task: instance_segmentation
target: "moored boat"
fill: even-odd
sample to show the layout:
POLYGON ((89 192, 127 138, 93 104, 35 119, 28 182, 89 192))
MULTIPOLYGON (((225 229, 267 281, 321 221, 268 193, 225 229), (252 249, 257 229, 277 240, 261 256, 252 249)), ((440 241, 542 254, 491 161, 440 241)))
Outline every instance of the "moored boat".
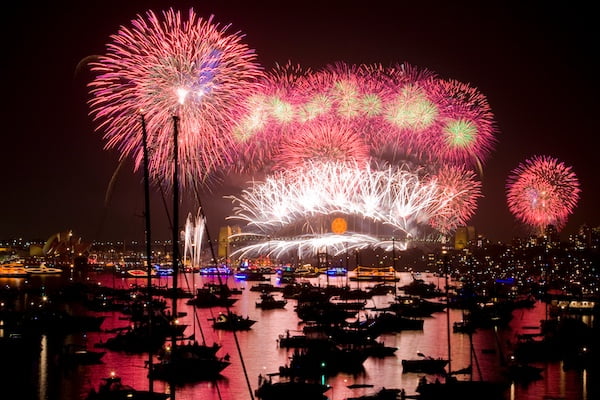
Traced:
POLYGON ((326 400, 327 398, 324 394, 330 387, 321 383, 302 379, 281 379, 276 382, 272 382, 272 374, 267 378, 263 378, 261 374, 259 377, 259 386, 254 393, 260 400, 278 400, 282 399, 293 400, 326 400))
POLYGON ((260 297, 260 301, 255 303, 256 307, 264 310, 271 309, 281 309, 285 307, 288 301, 284 299, 277 299, 270 293, 262 293, 260 297))
POLYGON ((384 387, 375 393, 370 395, 365 395, 357 397, 349 397, 345 400, 395 400, 399 398, 402 399, 406 398, 406 396, 403 389, 387 388, 384 387))
POLYGON ((24 264, 16 262, 9 263, 5 263, 0 265, 0 277, 10 277, 15 278, 26 277, 30 275, 30 272, 25 268, 24 264))
POLYGON ((111 376, 104 378, 97 391, 94 389, 91 390, 85 400, 125 400, 129 399, 138 400, 162 400, 170 398, 170 394, 159 393, 143 390, 138 390, 128 385, 123 384, 120 377, 116 376, 113 372, 111 376))
POLYGON ((217 293, 209 288, 197 288, 195 296, 187 301, 186 304, 195 306, 199 308, 222 307, 230 307, 239 299, 235 298, 231 298, 226 295, 222 295, 221 293, 217 293))
POLYGON ((217 345, 210 346, 195 344, 171 346, 160 354, 160 361, 152 365, 151 378, 171 382, 182 383, 186 383, 202 381, 210 381, 218 379, 222 370, 230 365, 229 356, 222 357, 218 357, 215 352, 221 347, 217 345))
POLYGON ((346 276, 348 273, 348 269, 343 267, 333 267, 326 269, 326 271, 325 272, 327 276, 346 276))
POLYGON ((102 351, 95 351, 89 350, 85 345, 69 344, 64 347, 61 357, 62 362, 67 366, 98 364, 102 363, 102 359, 106 352, 102 351))
POLYGON ((453 377, 447 377, 444 382, 434 381, 436 382, 428 382, 426 377, 422 377, 416 389, 419 394, 418 398, 423 400, 452 399, 456 398, 468 400, 478 400, 482 399, 491 400, 499 400, 504 398, 504 393, 505 385, 501 382, 497 382, 470 380, 459 380, 453 377))
POLYGON ((416 359, 403 359, 402 361, 403 373, 413 372, 430 373, 437 373, 444 372, 444 368, 449 363, 448 359, 438 358, 434 358, 430 356, 426 356, 421 353, 417 354, 422 358, 416 359))
POLYGON ((365 281, 388 282, 396 282, 400 280, 397 276, 396 272, 393 267, 368 267, 358 266, 352 271, 348 272, 348 276, 351 281, 365 281))
POLYGON ((234 277, 239 280, 252 281, 267 281, 270 279, 264 276, 264 272, 260 271, 248 270, 242 270, 244 271, 239 271, 234 274, 234 277))
POLYGON ((218 329, 232 331, 248 330, 257 322, 254 320, 252 320, 248 317, 243 317, 234 313, 230 311, 226 313, 220 313, 218 317, 214 319, 213 328, 218 329))
POLYGON ((50 267, 45 264, 46 263, 42 263, 38 266, 25 266, 25 268, 29 274, 61 274, 63 273, 63 269, 54 267, 50 267))
POLYGON ((130 277, 141 278, 147 278, 149 274, 147 270, 139 269, 129 269, 126 271, 126 275, 130 277))
POLYGON ((210 266, 202 267, 199 271, 200 275, 232 275, 233 271, 228 266, 224 265, 220 266, 210 266))
POLYGON ((273 285, 273 284, 265 282, 260 282, 250 287, 249 291, 260 292, 274 292, 279 291, 279 292, 283 291, 282 287, 273 285))
POLYGON ((157 276, 172 276, 174 272, 174 270, 171 264, 156 264, 158 265, 154 265, 154 274, 157 276))

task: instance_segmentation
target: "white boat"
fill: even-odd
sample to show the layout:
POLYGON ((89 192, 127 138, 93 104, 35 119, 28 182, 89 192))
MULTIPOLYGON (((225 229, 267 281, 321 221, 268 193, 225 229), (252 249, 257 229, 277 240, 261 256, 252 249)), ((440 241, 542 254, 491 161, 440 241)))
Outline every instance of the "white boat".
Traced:
POLYGON ((0 265, 0 277, 11 277, 16 278, 25 277, 29 276, 29 272, 22 263, 16 262, 5 263, 0 265))
POLYGON ((127 275, 131 277, 141 278, 148 277, 148 275, 149 275, 147 270, 139 269, 130 269, 126 271, 127 275))
POLYGON ((44 263, 42 263, 38 266, 26 266, 25 268, 28 273, 33 274, 61 274, 64 270, 59 268, 53 267, 49 267, 44 263))

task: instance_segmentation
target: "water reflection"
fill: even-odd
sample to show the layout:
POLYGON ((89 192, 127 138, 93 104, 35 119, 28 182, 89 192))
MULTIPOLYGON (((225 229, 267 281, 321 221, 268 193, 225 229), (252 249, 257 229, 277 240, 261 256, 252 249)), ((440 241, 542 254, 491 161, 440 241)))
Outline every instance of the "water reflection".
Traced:
MULTIPOLYGON (((255 307, 261 293, 248 290, 257 283, 237 281, 230 277, 227 282, 230 287, 242 288, 242 293, 231 310, 258 321, 251 330, 236 332, 237 341, 231 332, 212 329, 209 321, 224 309, 196 309, 197 325, 194 320, 194 308, 185 304, 186 299, 178 300, 177 309, 188 313, 181 317, 181 323, 189 325, 185 333, 209 344, 215 342, 223 345, 219 355, 230 355, 231 365, 223 371, 222 378, 214 382, 202 382, 172 387, 161 381, 153 381, 153 391, 174 394, 177 400, 206 399, 251 399, 250 391, 257 388, 259 375, 266 376, 289 362, 290 350, 279 347, 277 339, 288 330, 293 334, 301 332, 304 326, 294 311, 296 300, 290 300, 284 309, 265 310, 255 307)), ((77 400, 85 398, 90 389, 98 385, 102 377, 107 377, 113 372, 119 375, 124 383, 142 390, 148 389, 147 354, 129 354, 107 350, 102 364, 66 368, 58 363, 55 356, 64 343, 85 343, 92 346, 114 336, 114 330, 129 324, 127 318, 118 311, 98 313, 105 317, 101 332, 80 332, 67 336, 63 343, 53 343, 46 336, 42 336, 37 368, 30 381, 37 389, 37 400, 77 400)), ((364 370, 354 374, 340 373, 325 380, 332 387, 325 394, 332 400, 340 400, 372 393, 380 388, 404 388, 407 394, 414 394, 421 373, 402 373, 401 359, 415 358, 418 352, 434 357, 447 357, 447 322, 445 313, 436 313, 425 319, 422 331, 403 331, 399 333, 381 335, 378 339, 390 346, 399 348, 393 357, 369 358, 364 362, 364 370), (374 387, 348 388, 352 384, 368 384, 374 387)), ((451 360, 453 370, 473 365, 473 379, 495 380, 501 378, 499 366, 517 335, 527 327, 536 326, 545 318, 545 306, 538 302, 533 309, 518 309, 507 328, 478 330, 470 339, 468 334, 451 333, 451 360)), ((535 364, 543 367, 542 380, 532 382, 527 385, 513 384, 506 391, 506 399, 515 400, 561 399, 570 400, 591 400, 599 393, 591 383, 593 379, 587 370, 565 370, 561 362, 535 364)), ((145 279, 123 278, 106 273, 99 273, 81 278, 115 288, 128 288, 135 284, 145 285, 145 279)), ((393 295, 374 296, 368 301, 366 315, 371 309, 384 306, 393 300, 393 295)), ((347 285, 345 277, 321 277, 309 280, 317 285, 347 285)), ((199 276, 179 280, 198 288, 209 282, 218 283, 218 279, 199 276)), ((450 323, 463 320, 461 310, 450 310, 450 323)), ((58 285, 60 281, 48 279, 32 282, 28 285, 58 285)), ((163 277, 156 281, 159 286, 168 286, 171 278, 163 277)), ((410 282, 411 276, 402 274, 400 285, 410 282)), ((422 276, 427 280, 439 285, 439 279, 432 276, 422 276)), ((72 312, 83 311, 81 305, 71 304, 72 312)), ((365 289, 369 283, 350 283, 365 289)), ((272 283, 277 284, 273 276, 272 283)))
POLYGON ((48 399, 47 389, 48 391, 47 385, 49 360, 48 359, 48 338, 46 335, 42 335, 41 338, 40 354, 39 363, 39 380, 38 384, 39 398, 42 399, 48 399))

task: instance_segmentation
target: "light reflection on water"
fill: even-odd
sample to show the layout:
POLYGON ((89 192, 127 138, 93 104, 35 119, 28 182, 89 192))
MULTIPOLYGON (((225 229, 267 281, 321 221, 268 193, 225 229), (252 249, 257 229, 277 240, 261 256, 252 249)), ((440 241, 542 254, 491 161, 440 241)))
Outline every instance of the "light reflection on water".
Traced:
MULTIPOLYGON (((326 379, 331 388, 325 393, 330 400, 340 400, 372 393, 381 388, 404 388, 407 394, 414 394, 420 374, 402 373, 401 360, 416 357, 417 351, 435 357, 447 357, 447 322, 445 313, 437 313, 425 319, 423 331, 405 331, 395 334, 386 334, 379 337, 386 345, 399 348, 393 357, 370 358, 365 361, 363 372, 353 375, 343 373, 326 379), (372 384, 372 388, 348 389, 350 384, 372 384)), ((296 300, 289 300, 284 310, 263 310, 254 306, 260 294, 248 289, 256 283, 239 281, 229 277, 228 286, 243 288, 243 293, 232 308, 234 312, 258 321, 249 331, 236 332, 252 392, 258 387, 258 376, 275 372, 289 361, 289 351, 278 347, 277 338, 288 330, 293 334, 302 331, 302 326, 294 311, 296 300)), ((97 387, 101 379, 114 371, 128 384, 138 389, 148 389, 146 354, 127 354, 107 350, 102 364, 78 367, 68 370, 58 367, 51 346, 44 335, 35 382, 39 400, 79 400, 84 398, 92 387, 97 387)), ((179 322, 189 325, 184 335, 194 334, 197 339, 204 338, 209 345, 215 342, 222 344, 219 356, 230 354, 232 364, 223 371, 223 378, 215 382, 203 382, 171 388, 161 381, 155 381, 153 388, 156 392, 174 393, 177 400, 207 399, 251 399, 241 362, 232 332, 212 330, 209 319, 214 318, 222 309, 197 309, 201 328, 193 326, 193 307, 185 305, 186 299, 179 299, 177 309, 188 313, 179 322)), ((537 326, 545 316, 544 305, 539 303, 532 309, 517 310, 508 328, 497 330, 489 329, 477 331, 473 338, 473 379, 495 380, 500 378, 498 367, 502 358, 510 351, 509 345, 525 326, 537 326)), ((572 400, 592 400, 590 373, 585 371, 564 371, 560 363, 537 364, 544 368, 543 379, 526 385, 512 385, 506 392, 506 400, 536 400, 546 398, 572 400)), ((471 363, 469 335, 452 333, 452 370, 463 368, 471 363)), ((111 274, 97 274, 89 278, 111 287, 124 288, 137 283, 145 286, 145 279, 116 278, 111 274)), ((90 348, 115 334, 106 332, 88 332, 66 338, 69 342, 87 341, 90 348)), ((127 318, 118 312, 99 313, 106 317, 101 328, 108 330, 128 325, 127 318)), ((346 278, 321 278, 309 280, 314 284, 346 285, 346 278)), ((375 297, 367 302, 367 307, 382 306, 393 300, 393 295, 375 297)), ((206 282, 219 282, 216 278, 196 277, 187 281, 200 288, 206 282)), ((451 310, 449 323, 462 320, 461 310, 451 310)), ((399 285, 410 283, 410 275, 403 274, 399 285)), ((160 278, 159 285, 168 286, 170 278, 160 278)), ((439 279, 424 275, 426 279, 438 284, 439 279)), ((365 288, 372 283, 360 283, 360 288, 365 288)), ((353 289, 359 285, 354 282, 350 282, 353 289)), ((186 285, 186 279, 181 279, 182 285, 186 285)), ((51 285, 52 280, 43 283, 51 285)), ((276 283, 274 275, 271 282, 276 283)))

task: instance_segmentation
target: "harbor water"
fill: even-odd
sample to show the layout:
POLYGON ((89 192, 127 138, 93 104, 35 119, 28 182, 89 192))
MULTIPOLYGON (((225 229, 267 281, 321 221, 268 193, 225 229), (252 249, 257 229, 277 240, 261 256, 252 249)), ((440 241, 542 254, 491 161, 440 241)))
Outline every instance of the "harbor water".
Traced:
MULTIPOLYGON (((177 400, 253 399, 260 379, 278 371, 280 366, 288 364, 293 350, 280 347, 277 341, 281 334, 301 334, 303 326, 294 309, 297 300, 289 299, 284 309, 263 310, 255 306, 261 293, 249 289, 258 283, 241 281, 229 276, 223 278, 230 288, 240 288, 242 293, 234 296, 237 300, 231 309, 236 313, 257 321, 250 330, 234 332, 213 329, 211 322, 224 308, 195 308, 186 304, 187 299, 178 299, 177 308, 182 314, 179 323, 187 325, 185 335, 210 344, 221 343, 220 356, 228 355, 230 363, 219 380, 174 386, 157 380, 153 381, 153 391, 167 393, 177 400)), ((102 378, 114 373, 121 377, 123 382, 137 389, 148 389, 148 355, 107 350, 100 364, 70 366, 61 365, 58 354, 65 343, 83 343, 91 349, 115 335, 116 329, 129 325, 128 317, 117 310, 92 313, 105 317, 100 331, 80 332, 61 338, 42 336, 33 362, 24 364, 2 357, 3 370, 10 372, 1 376, 5 390, 18 386, 15 399, 52 400, 80 400, 85 398, 91 389, 97 387, 102 378)), ((323 381, 331 387, 325 394, 331 400, 341 400, 373 393, 382 387, 404 389, 407 395, 414 395, 419 380, 424 374, 403 372, 401 360, 416 358, 418 353, 445 359, 448 355, 448 313, 438 312, 424 319, 423 329, 381 335, 378 340, 397 349, 394 355, 381 358, 369 357, 363 364, 363 370, 352 374, 340 373, 332 377, 323 377, 323 381)), ((453 371, 472 365, 472 375, 459 375, 459 379, 497 380, 502 378, 500 364, 509 356, 518 334, 533 333, 547 314, 545 303, 537 302, 533 308, 516 308, 509 325, 499 328, 479 329, 472 335, 451 332, 451 364, 453 371)), ((542 368, 542 379, 525 384, 512 384, 506 389, 505 400, 592 400, 600 398, 593 372, 585 369, 568 369, 560 362, 533 363, 542 368)), ((47 287, 50 294, 53 288, 76 280, 116 288, 130 288, 136 285, 145 286, 147 279, 118 276, 110 272, 88 272, 84 275, 32 277, 26 279, 0 278, 1 286, 24 287, 47 287)), ((208 283, 219 283, 219 278, 187 273, 179 275, 179 286, 194 291, 208 283)), ((305 279, 313 285, 334 285, 365 289, 373 282, 348 282, 346 277, 321 277, 305 279)), ((357 318, 366 318, 373 308, 384 307, 395 299, 393 294, 373 296, 367 300, 366 309, 358 312, 357 318)), ((153 278, 155 286, 170 287, 172 277, 153 278)), ((423 273, 421 278, 442 287, 444 279, 423 273)), ((462 310, 450 309, 450 324, 463 318, 462 310)), ((400 273, 398 288, 414 279, 409 273, 400 273)), ((71 313, 89 312, 80 304, 67 304, 71 313)), ((270 275, 271 284, 278 285, 276 275, 270 275)), ((4 334, 0 325, 0 336, 4 334)))

